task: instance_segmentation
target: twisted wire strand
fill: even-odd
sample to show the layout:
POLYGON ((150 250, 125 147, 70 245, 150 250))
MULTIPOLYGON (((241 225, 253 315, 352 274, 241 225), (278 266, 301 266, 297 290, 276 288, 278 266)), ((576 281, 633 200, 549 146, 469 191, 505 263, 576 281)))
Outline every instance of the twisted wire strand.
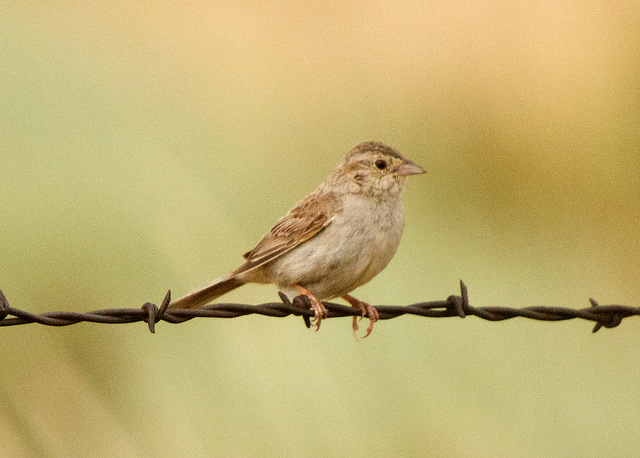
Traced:
MULTIPOLYGON (((150 332, 155 333, 155 324, 161 321, 177 324, 196 318, 233 318, 254 314, 273 317, 302 316, 308 328, 314 313, 306 296, 297 296, 291 301, 284 293, 279 293, 282 302, 272 302, 256 305, 229 303, 220 303, 208 305, 197 309, 167 309, 171 300, 171 292, 167 292, 160 306, 147 302, 140 308, 118 308, 98 310, 84 313, 63 311, 35 314, 11 307, 5 296, 0 289, 0 327, 34 323, 50 326, 66 326, 82 322, 113 324, 139 322, 147 322, 150 332)), ((469 304, 468 291, 464 282, 460 281, 461 295, 450 295, 446 300, 422 302, 404 306, 383 305, 375 306, 381 320, 393 319, 405 315, 435 318, 475 316, 488 321, 501 321, 519 317, 542 321, 561 321, 573 319, 581 319, 596 322, 592 332, 596 332, 603 327, 612 328, 618 326, 625 317, 640 316, 640 307, 635 307, 620 305, 599 305, 596 300, 590 298, 590 307, 579 309, 560 307, 537 306, 521 308, 499 307, 474 307, 469 304)), ((360 311, 350 306, 328 302, 323 302, 328 311, 328 318, 333 318, 360 315, 360 311)))

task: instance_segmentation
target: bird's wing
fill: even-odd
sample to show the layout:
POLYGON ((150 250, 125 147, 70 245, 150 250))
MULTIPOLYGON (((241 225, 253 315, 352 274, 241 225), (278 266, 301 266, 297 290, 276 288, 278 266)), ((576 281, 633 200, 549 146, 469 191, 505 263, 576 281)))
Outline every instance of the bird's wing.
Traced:
POLYGON ((254 248, 243 255, 246 261, 242 266, 232 273, 234 275, 248 271, 271 262, 319 233, 332 222, 342 210, 341 202, 337 195, 316 190, 300 202, 282 218, 278 220, 268 233, 266 233, 254 248))

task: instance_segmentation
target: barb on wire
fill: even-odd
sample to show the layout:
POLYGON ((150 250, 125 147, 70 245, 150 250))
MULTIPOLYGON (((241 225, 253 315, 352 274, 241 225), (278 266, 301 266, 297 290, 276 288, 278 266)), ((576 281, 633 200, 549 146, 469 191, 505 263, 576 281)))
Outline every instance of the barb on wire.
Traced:
MULTIPOLYGON (((282 302, 273 302, 255 305, 228 303, 217 303, 194 309, 168 309, 171 299, 170 291, 167 292, 159 308, 155 304, 147 302, 140 308, 135 309, 129 308, 105 309, 85 313, 69 312, 50 312, 39 314, 34 314, 11 307, 4 294, 0 290, 0 326, 9 326, 32 323, 37 323, 50 326, 66 326, 82 322, 115 324, 119 323, 146 322, 150 331, 154 334, 156 322, 164 321, 177 324, 199 317, 216 318, 233 318, 253 314, 275 317, 302 316, 306 325, 310 326, 310 319, 315 314, 306 301, 306 297, 298 296, 291 301, 284 293, 279 293, 282 302)), ((579 309, 539 306, 521 308, 499 307, 474 307, 469 304, 468 292, 465 283, 460 281, 461 295, 450 295, 446 300, 416 303, 408 306, 376 305, 380 320, 396 318, 403 315, 410 315, 435 318, 475 316, 488 321, 501 321, 517 317, 521 317, 542 321, 561 321, 573 319, 581 319, 596 322, 592 332, 596 332, 603 326, 609 328, 617 327, 625 317, 640 316, 640 307, 634 307, 618 305, 599 305, 596 300, 590 299, 591 307, 579 309)), ((323 302, 328 311, 328 318, 359 316, 361 311, 350 306, 327 302, 323 302)))

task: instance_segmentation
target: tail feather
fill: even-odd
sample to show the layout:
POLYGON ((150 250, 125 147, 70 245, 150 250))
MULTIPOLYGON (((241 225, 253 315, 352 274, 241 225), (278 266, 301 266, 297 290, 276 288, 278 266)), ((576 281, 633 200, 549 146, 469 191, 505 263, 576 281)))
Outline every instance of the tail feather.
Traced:
POLYGON ((205 305, 218 297, 243 285, 245 282, 233 276, 227 276, 215 280, 210 284, 185 296, 174 301, 169 306, 169 308, 175 308, 188 309, 197 308, 205 305))

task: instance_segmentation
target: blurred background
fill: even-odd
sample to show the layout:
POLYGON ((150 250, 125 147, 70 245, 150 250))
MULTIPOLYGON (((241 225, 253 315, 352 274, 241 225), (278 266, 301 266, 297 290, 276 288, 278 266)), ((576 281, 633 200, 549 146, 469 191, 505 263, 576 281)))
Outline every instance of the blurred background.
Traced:
MULTIPOLYGON (((410 180, 405 197, 406 232, 398 253, 385 271, 354 295, 373 304, 405 304, 457 295, 459 278, 468 284, 472 305, 587 307, 590 296, 605 304, 640 305, 640 13, 637 2, 580 1, 556 2, 266 2, 158 2, 1 2, 0 17, 0 286, 14 307, 36 312, 141 306, 146 301, 159 303, 169 287, 176 298, 234 268, 272 223, 321 182, 350 147, 364 140, 385 141, 430 171, 410 180)), ((318 334, 305 328, 300 318, 275 319, 253 316, 230 320, 196 320, 177 326, 162 322, 153 336, 142 323, 127 325, 80 324, 61 329, 34 325, 0 328, 0 456, 248 456, 281 455, 418 456, 628 456, 640 454, 640 321, 632 318, 592 336, 590 322, 545 323, 519 319, 495 324, 481 320, 402 318, 378 323, 369 339, 357 343, 351 335, 349 319, 327 320, 318 334)), ((224 297, 229 302, 257 303, 278 300, 273 286, 246 286, 224 297)))

